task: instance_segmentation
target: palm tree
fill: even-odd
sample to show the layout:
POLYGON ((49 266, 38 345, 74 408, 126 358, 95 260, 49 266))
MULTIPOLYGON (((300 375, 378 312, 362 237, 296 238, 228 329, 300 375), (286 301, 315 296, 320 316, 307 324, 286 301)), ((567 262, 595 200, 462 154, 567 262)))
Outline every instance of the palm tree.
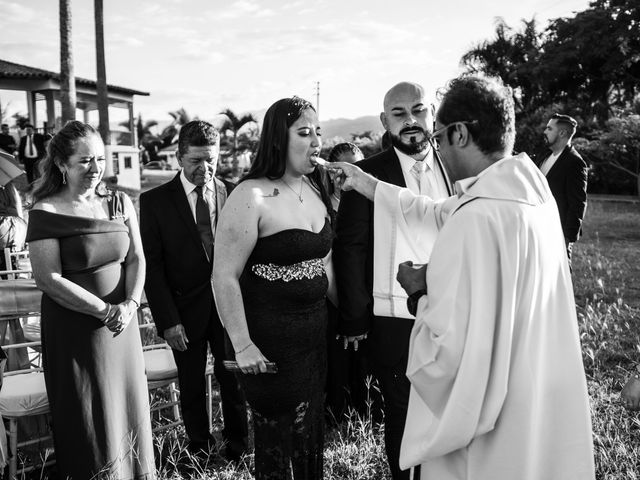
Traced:
POLYGON ((6 102, 3 107, 2 99, 0 97, 0 123, 6 123, 8 120, 8 110, 10 104, 11 106, 11 101, 6 102))
POLYGON ((227 117, 222 126, 220 131, 224 132, 231 131, 233 139, 233 160, 235 165, 238 146, 238 133, 247 123, 255 123, 257 126, 257 121, 254 116, 250 114, 246 114, 239 118, 232 110, 227 108, 220 113, 227 117))
POLYGON ((189 122, 192 118, 185 109, 182 107, 177 110, 168 112, 173 119, 173 121, 166 127, 162 131, 159 136, 164 147, 171 145, 176 137, 179 133, 182 126, 189 122))
MULTIPOLYGON (((153 133, 150 131, 153 127, 158 125, 157 121, 153 120, 143 121, 141 114, 139 114, 136 121, 136 127, 137 137, 142 144, 143 138, 154 137, 153 133)), ((125 123, 129 122, 122 122, 125 123)))
POLYGON ((62 122, 63 124, 70 120, 75 120, 76 116, 76 94, 74 70, 72 43, 72 15, 71 0, 59 0, 59 20, 60 42, 60 78, 61 84, 60 97, 62 122))
POLYGON ((94 11, 96 42, 97 83, 97 97, 99 120, 99 131, 105 145, 110 145, 110 133, 108 103, 108 90, 106 76, 105 54, 104 41, 104 25, 103 0, 94 0, 94 11))
POLYGON ((157 135, 152 132, 152 128, 158 125, 158 121, 152 120, 144 121, 139 113, 136 122, 136 128, 139 145, 143 148, 142 155, 142 159, 143 163, 158 160, 158 149, 162 147, 162 140, 157 135))

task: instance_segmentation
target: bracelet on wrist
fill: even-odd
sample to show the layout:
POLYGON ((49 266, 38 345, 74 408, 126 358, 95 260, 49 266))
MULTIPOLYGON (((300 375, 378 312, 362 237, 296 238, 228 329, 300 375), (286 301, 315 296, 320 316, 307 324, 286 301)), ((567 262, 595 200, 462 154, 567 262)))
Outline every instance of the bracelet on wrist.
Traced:
POLYGON ((251 346, 253 345, 253 342, 251 342, 243 348, 239 350, 235 350, 235 354, 237 355, 240 354, 246 350, 251 346))
POLYGON ((140 307, 140 303, 133 298, 132 297, 128 297, 127 300, 129 300, 133 302, 134 303, 135 303, 137 309, 141 308, 140 307))
POLYGON ((108 303, 106 303, 107 307, 107 311, 103 317, 102 318, 102 322, 105 323, 111 312, 112 308, 112 304, 108 303))

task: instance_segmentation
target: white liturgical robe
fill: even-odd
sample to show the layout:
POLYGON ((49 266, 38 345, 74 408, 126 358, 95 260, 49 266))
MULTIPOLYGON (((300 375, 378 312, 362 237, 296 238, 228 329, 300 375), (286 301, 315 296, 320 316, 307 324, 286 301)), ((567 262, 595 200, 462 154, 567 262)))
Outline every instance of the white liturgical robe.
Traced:
MULTIPOLYGON (((585 375, 581 355, 573 291, 559 215, 546 180, 527 156, 523 154, 498 161, 479 175, 457 183, 459 198, 436 239, 427 271, 428 295, 421 298, 411 339, 407 373, 412 386, 400 460, 401 468, 421 465, 422 480, 584 480, 595 479, 591 423, 585 375)), ((399 209, 404 203, 395 201, 399 209)))

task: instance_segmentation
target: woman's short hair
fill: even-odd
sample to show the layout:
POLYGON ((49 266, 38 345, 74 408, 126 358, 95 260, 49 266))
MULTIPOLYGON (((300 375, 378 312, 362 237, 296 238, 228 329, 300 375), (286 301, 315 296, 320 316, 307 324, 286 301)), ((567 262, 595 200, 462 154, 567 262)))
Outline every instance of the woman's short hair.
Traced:
POLYGON ((356 156, 360 156, 360 159, 365 158, 362 152, 358 146, 350 142, 344 142, 335 145, 330 152, 328 157, 328 161, 333 163, 339 161, 340 156, 346 153, 350 153, 356 156))
MULTIPOLYGON (((515 113, 513 95, 511 88, 504 85, 500 79, 492 77, 478 76, 461 76, 451 81, 444 92, 439 92, 443 98, 437 114, 438 121, 446 126, 458 122, 465 122, 474 142, 484 154, 503 153, 511 154, 515 140, 515 113)), ((451 142, 450 129, 446 134, 451 142)))
MULTIPOLYGON (((66 123, 64 127, 52 137, 47 146, 46 156, 38 162, 38 168, 41 176, 36 180, 32 195, 34 204, 43 199, 56 193, 62 188, 63 182, 63 177, 58 165, 67 163, 68 159, 76 152, 78 139, 85 138, 95 135, 100 138, 98 131, 90 125, 82 122, 73 120, 66 123)), ((97 190, 99 192, 105 189, 102 183, 97 190)))

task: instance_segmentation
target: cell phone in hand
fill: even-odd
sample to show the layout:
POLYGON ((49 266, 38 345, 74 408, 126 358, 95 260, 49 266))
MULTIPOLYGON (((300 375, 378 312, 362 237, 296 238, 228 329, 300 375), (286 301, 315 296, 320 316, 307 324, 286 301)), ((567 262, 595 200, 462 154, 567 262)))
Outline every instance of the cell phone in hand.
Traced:
MULTIPOLYGON (((238 365, 236 361, 224 360, 223 363, 224 367, 229 371, 242 373, 242 371, 238 365)), ((265 362, 266 368, 267 369, 266 373, 277 373, 277 367, 275 362, 265 362)))

